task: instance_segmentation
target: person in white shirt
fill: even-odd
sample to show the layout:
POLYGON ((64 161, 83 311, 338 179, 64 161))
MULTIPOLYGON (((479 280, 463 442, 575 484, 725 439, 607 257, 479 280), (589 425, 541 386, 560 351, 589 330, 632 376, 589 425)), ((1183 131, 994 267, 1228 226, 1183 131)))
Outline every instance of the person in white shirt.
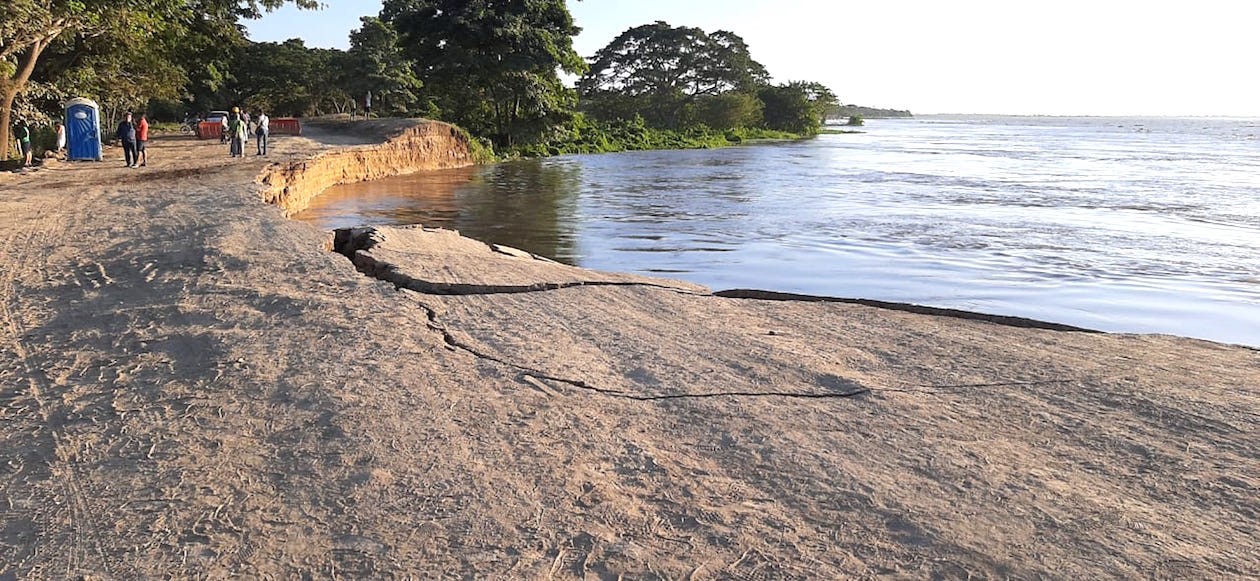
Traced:
POLYGON ((258 116, 255 121, 256 125, 255 130, 257 149, 256 155, 264 157, 267 153, 267 149, 269 132, 269 119, 265 113, 260 110, 258 116))

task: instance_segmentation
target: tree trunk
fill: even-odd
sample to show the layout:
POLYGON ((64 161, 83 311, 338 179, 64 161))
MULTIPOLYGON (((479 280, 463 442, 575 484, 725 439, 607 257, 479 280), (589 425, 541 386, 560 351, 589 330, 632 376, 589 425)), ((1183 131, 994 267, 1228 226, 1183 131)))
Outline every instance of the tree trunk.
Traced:
POLYGON ((25 57, 20 63, 18 70, 12 79, 0 80, 0 160, 8 160, 11 136, 12 110, 13 103, 24 88, 33 70, 39 56, 47 45, 47 41, 41 40, 35 42, 30 48, 25 57))
POLYGON ((10 130, 11 122, 11 108, 17 92, 6 89, 0 101, 0 162, 7 161, 9 157, 11 136, 10 130))

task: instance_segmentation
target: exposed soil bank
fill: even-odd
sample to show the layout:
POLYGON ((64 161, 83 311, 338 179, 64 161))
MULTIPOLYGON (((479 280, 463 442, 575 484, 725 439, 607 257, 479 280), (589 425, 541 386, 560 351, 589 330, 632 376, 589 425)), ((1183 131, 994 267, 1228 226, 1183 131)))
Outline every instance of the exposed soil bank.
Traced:
POLYGON ((269 166, 259 177, 264 201, 282 208, 287 217, 306 209, 313 198, 331 186, 411 173, 418 171, 469 166, 473 164, 467 137, 453 126, 440 122, 387 119, 360 122, 321 120, 308 122, 305 129, 308 135, 348 145, 342 148, 317 154, 305 159, 269 166))
POLYGON ((319 140, 277 138, 273 160, 228 160, 225 147, 188 140, 156 139, 145 170, 124 170, 118 151, 108 163, 62 164, 0 182, 0 579, 289 578, 716 579, 971 578, 1246 578, 1260 575, 1254 537, 1260 526, 1260 352, 1178 337, 1066 332, 834 302, 720 298, 680 283, 569 269, 532 256, 421 228, 367 230, 351 252, 372 278, 326 247, 329 236, 260 203, 256 178, 272 161, 293 164, 360 136, 331 132, 319 140))

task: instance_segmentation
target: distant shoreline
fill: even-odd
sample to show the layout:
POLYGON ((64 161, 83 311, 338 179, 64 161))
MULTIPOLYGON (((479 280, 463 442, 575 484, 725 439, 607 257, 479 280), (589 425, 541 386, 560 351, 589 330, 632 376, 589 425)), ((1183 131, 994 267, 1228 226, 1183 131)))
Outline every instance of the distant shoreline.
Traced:
MULTIPOLYGON (((915 118, 927 119, 936 118, 1036 118, 1059 119, 1162 119, 1166 120, 1189 119, 1214 120, 1228 120, 1232 121, 1245 120, 1251 120, 1260 121, 1260 116, 1232 116, 1210 115, 1069 115, 1047 114, 966 113, 922 113, 914 115, 915 118)), ((874 117, 866 117, 870 119, 874 117)))

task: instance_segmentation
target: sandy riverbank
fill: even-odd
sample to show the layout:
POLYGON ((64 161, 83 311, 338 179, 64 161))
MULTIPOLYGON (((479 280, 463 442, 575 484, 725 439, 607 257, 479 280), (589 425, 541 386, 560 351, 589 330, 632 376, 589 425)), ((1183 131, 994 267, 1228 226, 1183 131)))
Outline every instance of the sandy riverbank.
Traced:
POLYGON ((0 180, 0 578, 309 578, 700 579, 1243 577, 1258 575, 1260 352, 1176 337, 1065 332, 839 303, 722 298, 690 284, 574 269, 438 231, 390 227, 343 237, 342 254, 328 251, 333 239, 262 202, 264 169, 381 144, 384 132, 358 136, 330 128, 275 141, 272 160, 228 160, 224 146, 171 137, 154 141, 149 168, 125 170, 120 162, 64 164, 0 180))
POLYGON ((442 123, 418 123, 405 119, 376 119, 365 121, 350 121, 346 119, 321 119, 307 125, 307 133, 323 145, 338 145, 342 147, 317 152, 296 160, 280 162, 265 168, 258 178, 264 202, 280 207, 286 216, 291 216, 307 208, 311 200, 331 186, 377 179, 421 171, 471 166, 473 161, 467 136, 452 126, 442 123))

